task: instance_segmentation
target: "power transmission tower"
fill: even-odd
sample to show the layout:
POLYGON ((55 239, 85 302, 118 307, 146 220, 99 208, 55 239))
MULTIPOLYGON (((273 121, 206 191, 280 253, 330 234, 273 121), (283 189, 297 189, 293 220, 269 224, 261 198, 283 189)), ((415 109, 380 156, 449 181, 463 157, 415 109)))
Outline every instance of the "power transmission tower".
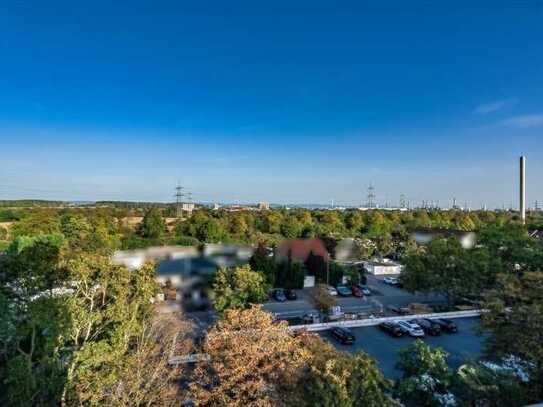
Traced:
POLYGON ((367 201, 367 207, 369 208, 373 208, 375 205, 375 189, 371 183, 368 188, 367 201))
POLYGON ((178 184, 179 185, 175 188, 176 192, 174 196, 175 196, 176 200, 176 217, 181 219, 182 215, 182 202, 184 194, 183 191, 184 187, 183 187, 178 184))
POLYGON ((400 195, 400 199, 399 204, 401 209, 402 207, 402 209, 406 207, 406 198, 404 194, 402 194, 400 195))

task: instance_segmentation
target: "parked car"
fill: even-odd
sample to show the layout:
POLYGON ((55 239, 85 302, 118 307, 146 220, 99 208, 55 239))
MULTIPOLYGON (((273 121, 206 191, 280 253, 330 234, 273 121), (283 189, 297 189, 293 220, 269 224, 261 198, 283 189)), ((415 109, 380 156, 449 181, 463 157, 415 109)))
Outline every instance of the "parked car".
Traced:
POLYGON ((355 336, 354 335, 349 329, 341 327, 333 327, 331 330, 332 334, 340 343, 345 344, 353 344, 355 340, 355 336))
POLYGON ((398 321, 397 323, 403 331, 404 333, 408 334, 413 337, 424 337, 425 335, 424 331, 423 330, 418 324, 408 321, 398 321))
POLYGON ((371 294, 371 292, 367 286, 360 284, 356 284, 352 287, 357 287, 361 291, 363 295, 368 296, 372 295, 371 294))
POLYGON ((285 294, 285 290, 279 288, 274 291, 273 296, 277 302, 284 302, 288 299, 287 298, 285 294))
POLYGON ((351 296, 352 292, 351 291, 347 286, 343 285, 339 285, 336 287, 337 293, 341 296, 351 296))
POLYGON ((378 325, 379 328, 392 336, 398 337, 403 336, 404 333, 400 326, 395 322, 391 321, 387 321, 389 322, 383 322, 378 325))
POLYGON ((328 294, 332 295, 333 296, 337 296, 338 294, 337 290, 333 287, 331 286, 327 286, 326 288, 328 292, 328 294))
POLYGON ((359 286, 355 285, 354 284, 351 288, 352 294, 353 296, 358 297, 363 297, 364 294, 363 294, 362 290, 359 286))
POLYGON ((370 289, 366 286, 362 286, 364 285, 360 286, 362 291, 364 295, 369 296, 371 295, 371 293, 370 289))
POLYGON ((397 285, 398 283, 398 278, 394 277, 384 277, 383 282, 387 284, 393 285, 397 285))
POLYGON ((295 300, 297 299, 297 295, 295 290, 291 289, 287 289, 286 291, 285 289, 285 294, 287 299, 290 300, 295 300))
POLYGON ((453 321, 449 319, 440 318, 438 319, 433 319, 432 321, 439 325, 443 331, 450 333, 454 333, 458 332, 458 330, 457 326, 453 321))
POLYGON ((429 319, 418 318, 416 319, 411 320, 411 322, 416 324, 420 326, 426 334, 428 334, 432 336, 437 336, 441 334, 441 327, 436 323, 429 319))
POLYGON ((409 308, 405 307, 398 307, 391 305, 387 306, 387 308, 390 311, 395 313, 399 315, 408 315, 411 313, 409 308))

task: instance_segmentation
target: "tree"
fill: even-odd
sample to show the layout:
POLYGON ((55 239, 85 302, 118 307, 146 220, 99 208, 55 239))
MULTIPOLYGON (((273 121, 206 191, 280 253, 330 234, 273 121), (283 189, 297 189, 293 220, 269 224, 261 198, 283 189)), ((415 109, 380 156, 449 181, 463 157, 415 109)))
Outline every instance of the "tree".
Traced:
POLYGON ((147 239, 156 240, 160 240, 164 235, 166 231, 166 226, 161 214, 160 210, 157 208, 150 208, 145 214, 142 221, 138 227, 137 232, 140 236, 147 239))
POLYGON ((314 287, 311 291, 311 298, 315 307, 322 312, 327 312, 331 306, 338 304, 335 298, 329 294, 328 290, 326 285, 322 284, 318 284, 318 285, 314 287))
POLYGON ((477 405, 503 407, 522 406, 529 404, 526 388, 513 373, 489 368, 483 364, 471 362, 467 364, 460 366, 455 376, 456 386, 456 392, 463 405, 473 406, 477 405))
POLYGON ((302 289, 304 285, 304 281, 306 273, 306 267, 301 263, 294 261, 289 257, 287 260, 279 262, 276 266, 276 279, 275 284, 277 287, 281 287, 291 289, 302 289))
POLYGON ((303 367, 309 357, 308 353, 301 345, 300 339, 293 336, 288 332, 286 322, 275 322, 271 314, 264 311, 257 305, 245 310, 227 310, 224 315, 210 331, 206 337, 202 351, 209 355, 209 360, 196 366, 191 390, 196 404, 200 406, 283 406, 292 398, 287 395, 295 392, 297 383, 300 379, 303 367))
POLYGON ((284 237, 289 239, 298 238, 302 234, 303 226, 298 220, 295 216, 287 216, 283 221, 281 225, 281 232, 284 237))
POLYGON ((345 275, 347 279, 347 284, 351 285, 360 284, 361 277, 361 273, 360 272, 356 267, 352 266, 351 267, 345 268, 345 275))
POLYGON ((213 286, 215 301, 215 309, 221 313, 228 309, 243 309, 247 308, 252 304, 263 302, 267 297, 267 286, 263 274, 251 270, 250 265, 233 268, 222 268, 217 272, 213 286))
POLYGON ((353 234, 358 235, 361 231, 364 225, 364 220, 359 210, 351 210, 346 213, 345 218, 345 225, 353 234))
POLYGON ((271 234, 280 233, 281 231, 281 226, 283 219, 283 217, 281 213, 277 211, 266 211, 264 218, 264 231, 271 234))
POLYGON ((334 210, 328 210, 321 213, 320 218, 320 226, 321 224, 323 234, 328 235, 343 235, 345 231, 345 226, 339 212, 334 210))
POLYGON ((309 274, 315 276, 316 281, 321 282, 326 282, 326 274, 327 266, 325 261, 323 257, 315 254, 311 250, 305 262, 306 268, 309 274))
POLYGON ((336 350, 333 346, 323 341, 319 336, 312 334, 301 335, 305 347, 310 351, 310 358, 308 362, 308 370, 302 379, 303 399, 305 405, 312 406, 332 407, 337 406, 347 407, 364 406, 373 406, 378 407, 395 405, 386 394, 390 384, 383 376, 376 364, 368 355, 362 352, 358 352, 353 355, 336 350))
MULTIPOLYGON (((69 242, 61 235, 38 235, 34 237, 18 237, 0 260, 3 272, 1 276, 3 289, 0 298, 0 324, 5 335, 0 335, 1 349, 0 378, 5 385, 0 401, 5 397, 10 405, 80 405, 85 404, 130 405, 163 404, 154 390, 172 384, 163 361, 159 363, 158 355, 164 355, 164 348, 157 354, 154 344, 159 332, 151 328, 153 317, 151 300, 157 292, 153 265, 148 264, 138 270, 131 271, 110 262, 109 257, 96 252, 74 251, 69 248, 69 242), (119 391, 113 394, 111 388, 130 394, 130 401, 121 402, 119 391), (151 358, 144 362, 144 356, 151 358)), ((172 344, 169 338, 163 346, 172 344)))
POLYGON ((232 217, 230 226, 230 230, 232 234, 238 237, 243 240, 246 236, 249 230, 247 223, 243 214, 239 213, 232 217))
POLYGON ((525 370, 529 372, 530 382, 528 396, 532 401, 541 400, 543 396, 543 350, 541 344, 543 340, 543 273, 538 271, 520 273, 516 275, 510 274, 503 274, 499 277, 497 287, 486 296, 485 308, 490 311, 482 315, 483 325, 492 333, 486 345, 488 353, 497 356, 503 356, 515 355, 525 370))
POLYGON ((8 229, 2 226, 0 226, 0 240, 7 240, 8 236, 8 229))
POLYGON ((424 252, 418 253, 410 253, 404 259, 405 267, 400 280, 409 291, 436 292, 442 294, 450 307, 459 296, 480 293, 484 282, 488 280, 491 273, 489 257, 485 249, 464 250, 456 238, 447 239, 442 238, 431 241, 424 252))
POLYGON ((365 238, 354 238, 353 258, 358 260, 361 259, 370 259, 375 253, 376 249, 376 245, 372 240, 365 238))
POLYGON ((396 392, 403 403, 408 406, 437 406, 446 405, 448 401, 455 401, 455 397, 450 391, 453 379, 453 373, 447 363, 448 354, 444 350, 439 348, 433 349, 420 340, 416 340, 412 345, 400 351, 398 366, 403 372, 403 378, 397 383, 396 392))
POLYGON ((60 227, 59 220, 55 212, 48 210, 44 210, 40 209, 32 212, 30 212, 19 221, 14 223, 11 230, 13 237, 22 236, 32 236, 40 234, 54 234, 60 232, 60 227))
POLYGON ((179 367, 169 366, 168 360, 173 351, 184 355, 190 353, 193 347, 192 341, 183 338, 193 329, 187 321, 183 320, 176 314, 162 314, 144 322, 139 330, 139 335, 135 336, 130 344, 130 350, 122 355, 118 353, 98 355, 93 353, 102 350, 107 352, 108 348, 85 347, 76 355, 82 363, 90 363, 92 370, 87 366, 83 373, 79 370, 75 371, 74 386, 76 399, 67 398, 67 403, 72 404, 83 402, 92 405, 141 406, 150 405, 175 406, 180 404, 177 380, 181 372, 179 367), (96 369, 96 363, 105 363, 108 370, 96 369), (119 361, 114 361, 112 358, 118 357, 119 361), (176 345, 172 350, 172 343, 176 345))
POLYGON ((276 273, 277 266, 274 258, 268 255, 268 251, 266 247, 263 243, 259 243, 256 249, 250 259, 249 264, 252 270, 262 273, 265 277, 267 284, 271 287, 273 287, 275 283, 276 273))

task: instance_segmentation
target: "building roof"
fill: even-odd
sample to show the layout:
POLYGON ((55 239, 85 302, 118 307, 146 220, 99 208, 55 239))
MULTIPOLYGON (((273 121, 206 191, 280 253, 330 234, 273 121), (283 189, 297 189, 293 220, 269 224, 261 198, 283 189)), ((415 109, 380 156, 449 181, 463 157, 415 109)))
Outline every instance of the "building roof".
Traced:
POLYGON ((167 275, 180 274, 187 275, 203 273, 208 274, 215 272, 217 268, 216 263, 203 257, 185 257, 187 258, 170 259, 164 260, 159 263, 156 271, 156 275, 167 275))
POLYGON ((276 255, 280 258, 287 258, 290 252, 293 260, 301 262, 305 262, 311 253, 314 255, 323 257, 325 261, 329 261, 329 255, 323 243, 320 239, 294 239, 283 241, 276 251, 276 255))

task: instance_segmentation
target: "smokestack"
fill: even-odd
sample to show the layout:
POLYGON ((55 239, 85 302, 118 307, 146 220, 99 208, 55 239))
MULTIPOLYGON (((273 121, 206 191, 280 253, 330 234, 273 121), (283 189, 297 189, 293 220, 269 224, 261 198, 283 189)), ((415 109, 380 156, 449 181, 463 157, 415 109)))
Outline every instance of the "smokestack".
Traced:
POLYGON ((526 220, 526 209, 525 205, 526 199, 526 180, 525 175, 526 159, 524 156, 520 156, 520 182, 519 189, 520 195, 519 208, 521 220, 522 224, 525 224, 526 220))

